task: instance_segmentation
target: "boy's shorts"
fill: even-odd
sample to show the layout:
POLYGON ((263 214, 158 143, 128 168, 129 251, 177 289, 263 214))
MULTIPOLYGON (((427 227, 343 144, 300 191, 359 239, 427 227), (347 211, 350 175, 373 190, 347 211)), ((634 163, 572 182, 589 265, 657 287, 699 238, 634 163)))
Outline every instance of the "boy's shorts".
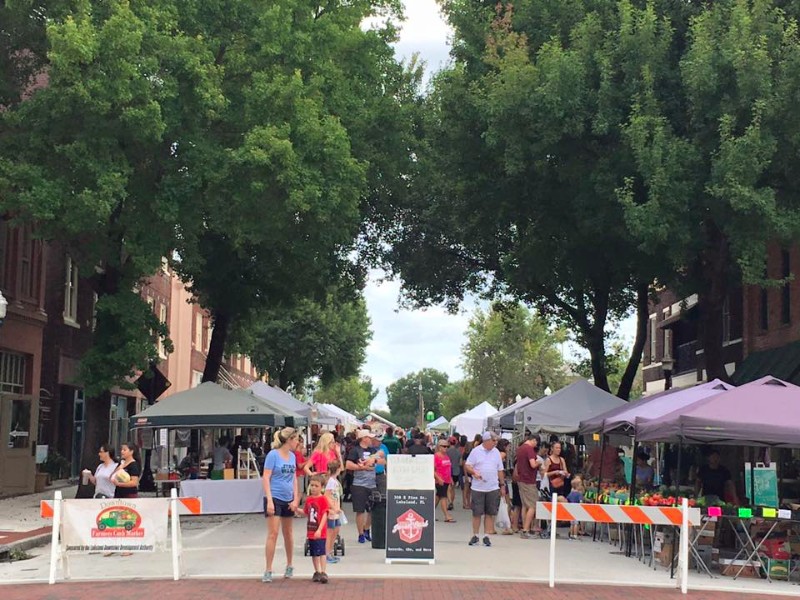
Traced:
POLYGON ((326 539, 308 539, 309 544, 310 554, 313 557, 317 557, 326 555, 326 539))

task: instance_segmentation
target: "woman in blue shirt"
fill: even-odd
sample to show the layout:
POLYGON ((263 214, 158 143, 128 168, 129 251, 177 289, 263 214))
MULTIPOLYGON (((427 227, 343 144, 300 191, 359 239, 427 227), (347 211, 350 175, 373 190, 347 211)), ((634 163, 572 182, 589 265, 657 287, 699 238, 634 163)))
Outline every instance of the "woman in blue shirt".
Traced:
POLYGON ((282 530, 287 559, 287 565, 284 577, 290 579, 293 575, 292 557, 293 549, 293 517, 298 508, 299 492, 295 475, 296 463, 294 452, 297 448, 299 435, 295 429, 288 427, 275 432, 272 447, 265 460, 262 480, 265 493, 264 507, 267 520, 266 559, 266 568, 261 582, 272 583, 272 568, 279 530, 282 530))

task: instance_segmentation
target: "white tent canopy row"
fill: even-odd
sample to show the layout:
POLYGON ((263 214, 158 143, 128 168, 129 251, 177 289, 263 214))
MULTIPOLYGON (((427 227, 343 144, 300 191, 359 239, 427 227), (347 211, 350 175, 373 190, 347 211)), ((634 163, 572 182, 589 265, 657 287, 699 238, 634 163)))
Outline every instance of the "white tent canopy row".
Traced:
POLYGON ((430 431, 449 431, 451 424, 443 415, 426 425, 426 429, 430 431))
POLYGON ((465 435, 468 439, 472 439, 475 435, 482 434, 488 428, 488 418, 498 412, 496 408, 487 402, 484 402, 466 412, 456 416, 451 419, 450 424, 452 429, 461 435, 465 435))
POLYGON ((354 429, 363 424, 356 416, 346 411, 335 405, 329 404, 321 403, 317 405, 321 413, 323 411, 329 414, 333 415, 337 420, 339 424, 343 425, 346 430, 354 429))
POLYGON ((302 402, 280 388, 272 386, 262 381, 257 381, 248 388, 255 395, 293 412, 301 415, 307 418, 310 423, 326 426, 334 426, 338 424, 341 419, 341 417, 328 410, 322 408, 322 405, 315 405, 302 402), (315 407, 317 408, 317 414, 312 420, 312 412, 315 407))

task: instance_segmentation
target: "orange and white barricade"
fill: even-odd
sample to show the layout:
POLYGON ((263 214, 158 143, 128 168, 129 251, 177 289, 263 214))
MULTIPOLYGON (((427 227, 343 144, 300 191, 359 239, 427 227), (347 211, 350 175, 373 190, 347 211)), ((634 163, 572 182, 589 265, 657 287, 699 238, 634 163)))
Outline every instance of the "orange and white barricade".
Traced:
POLYGON ((171 547, 173 574, 173 580, 180 580, 182 544, 179 515, 202 515, 202 503, 200 498, 178 498, 176 489, 172 489, 170 498, 100 499, 63 499, 61 492, 56 490, 54 500, 41 500, 40 511, 42 518, 53 518, 49 580, 50 585, 56 582, 57 564, 61 562, 65 580, 70 578, 68 555, 75 552, 118 551, 133 552, 152 552, 158 550, 166 550, 168 529, 171 529, 171 547))
POLYGON ((699 508, 689 508, 687 499, 683 498, 681 507, 660 507, 566 503, 562 501, 558 503, 558 496, 554 494, 551 502, 537 502, 536 519, 550 520, 551 528, 549 583, 550 587, 555 586, 555 549, 557 521, 572 521, 598 523, 633 524, 638 525, 665 525, 678 527, 681 531, 679 553, 679 579, 682 593, 687 593, 688 576, 690 527, 701 525, 701 512, 699 508))

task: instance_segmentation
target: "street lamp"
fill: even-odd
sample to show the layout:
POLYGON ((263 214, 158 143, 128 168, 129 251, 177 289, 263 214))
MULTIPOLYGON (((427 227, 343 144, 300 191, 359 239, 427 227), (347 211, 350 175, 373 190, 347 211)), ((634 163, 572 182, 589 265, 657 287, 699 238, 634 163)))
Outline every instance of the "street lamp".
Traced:
POLYGON ((425 429, 425 417, 424 404, 422 392, 422 382, 421 375, 419 379, 418 390, 418 395, 419 423, 419 427, 421 431, 425 429))
POLYGON ((8 301, 3 295, 0 291, 0 328, 4 322, 7 315, 8 301))

